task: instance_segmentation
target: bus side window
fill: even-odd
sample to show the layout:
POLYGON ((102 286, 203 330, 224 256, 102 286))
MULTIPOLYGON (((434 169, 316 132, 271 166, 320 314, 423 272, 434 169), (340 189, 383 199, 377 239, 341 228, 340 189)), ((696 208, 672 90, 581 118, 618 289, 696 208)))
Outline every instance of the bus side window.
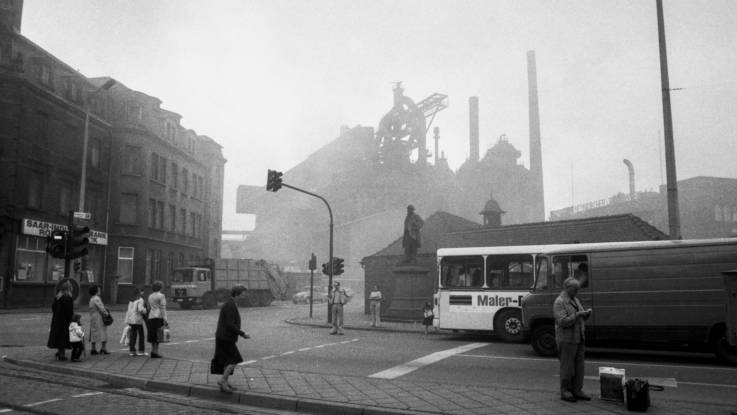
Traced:
POLYGON ((535 289, 540 290, 547 290, 550 286, 550 277, 548 267, 548 259, 545 257, 538 257, 537 268, 537 273, 536 284, 535 289))

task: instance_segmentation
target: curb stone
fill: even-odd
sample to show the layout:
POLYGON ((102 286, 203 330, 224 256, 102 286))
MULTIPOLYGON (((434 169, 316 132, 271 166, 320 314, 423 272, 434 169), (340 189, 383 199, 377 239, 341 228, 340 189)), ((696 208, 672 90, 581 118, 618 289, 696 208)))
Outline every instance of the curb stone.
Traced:
POLYGON ((24 366, 36 369, 75 376, 92 378, 106 382, 118 388, 125 388, 134 387, 145 391, 175 393, 181 395, 229 402, 270 409, 321 414, 350 415, 354 414, 361 415, 369 414, 374 415, 408 415, 435 414, 435 412, 402 411, 394 409, 309 399, 303 399, 287 396, 271 395, 249 392, 238 392, 231 394, 223 394, 215 387, 150 380, 123 375, 96 372, 89 370, 70 367, 62 367, 51 364, 42 363, 26 360, 20 360, 6 356, 1 356, 2 360, 17 366, 24 366))

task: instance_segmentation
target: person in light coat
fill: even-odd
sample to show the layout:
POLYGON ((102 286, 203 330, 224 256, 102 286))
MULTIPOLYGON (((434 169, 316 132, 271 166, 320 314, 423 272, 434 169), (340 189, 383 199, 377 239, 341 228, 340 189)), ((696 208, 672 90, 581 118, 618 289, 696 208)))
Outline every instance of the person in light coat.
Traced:
POLYGON ((129 302, 125 320, 125 322, 129 327, 129 355, 131 356, 146 355, 145 350, 145 342, 143 326, 144 322, 144 316, 146 315, 147 311, 144 303, 143 292, 140 288, 136 288, 129 302), (136 353, 136 342, 138 342, 138 353, 136 353))
POLYGON ((98 286, 94 285, 89 287, 89 293, 91 297, 89 301, 90 325, 90 338, 91 346, 90 355, 97 355, 96 345, 98 342, 101 346, 99 353, 100 354, 106 355, 110 353, 106 350, 107 339, 108 341, 107 328, 103 322, 103 316, 109 314, 99 295, 100 291, 98 286))
POLYGON ((152 285, 153 293, 149 295, 148 302, 149 306, 148 321, 147 326, 148 340, 152 347, 150 358, 161 358, 162 356, 158 353, 160 340, 159 337, 159 329, 168 325, 166 309, 166 300, 164 295, 161 291, 163 287, 163 283, 160 281, 155 281, 152 285))
POLYGON ((372 319, 371 327, 381 327, 381 315, 380 317, 381 309, 382 294, 378 285, 374 285, 372 290, 369 295, 370 308, 372 319))

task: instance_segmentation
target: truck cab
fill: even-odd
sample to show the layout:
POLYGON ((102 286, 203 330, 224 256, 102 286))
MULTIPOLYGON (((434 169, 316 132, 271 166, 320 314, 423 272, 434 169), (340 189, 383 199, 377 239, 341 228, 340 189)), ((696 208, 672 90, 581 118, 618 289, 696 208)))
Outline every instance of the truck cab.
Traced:
POLYGON ((195 305, 201 305, 205 308, 211 308, 217 306, 217 298, 212 292, 212 277, 210 268, 196 267, 185 267, 178 268, 173 271, 171 283, 171 300, 179 304, 182 309, 188 309, 195 305))

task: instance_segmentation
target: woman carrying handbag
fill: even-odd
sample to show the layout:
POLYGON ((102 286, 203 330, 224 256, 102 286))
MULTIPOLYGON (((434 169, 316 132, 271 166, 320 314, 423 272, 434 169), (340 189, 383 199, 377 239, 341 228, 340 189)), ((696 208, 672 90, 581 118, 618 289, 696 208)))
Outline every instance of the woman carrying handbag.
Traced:
POLYGON ((211 362, 211 373, 216 374, 222 374, 222 378, 217 382, 222 393, 232 393, 236 388, 231 385, 228 381, 229 376, 232 374, 237 364, 243 362, 243 359, 236 344, 239 336, 245 339, 250 338, 241 328, 241 319, 235 299, 247 290, 244 286, 237 285, 231 288, 231 296, 225 302, 221 308, 219 316, 215 338, 215 355, 211 362))

